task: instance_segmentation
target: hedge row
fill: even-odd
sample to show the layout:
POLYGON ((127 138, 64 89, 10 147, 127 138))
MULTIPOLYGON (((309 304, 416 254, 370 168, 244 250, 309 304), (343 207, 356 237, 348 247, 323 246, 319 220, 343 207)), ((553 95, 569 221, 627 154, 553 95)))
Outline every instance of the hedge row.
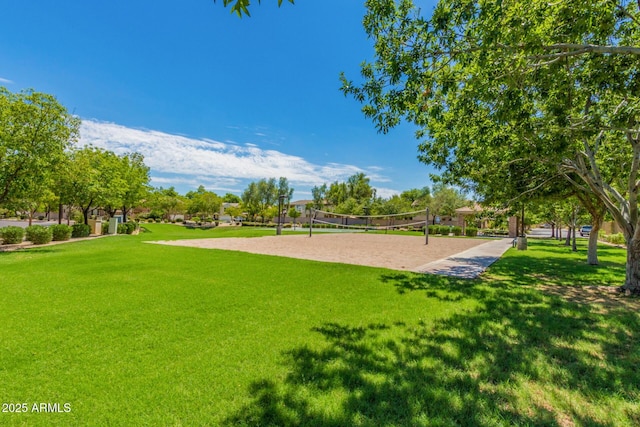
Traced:
MULTIPOLYGON (((91 234, 89 225, 83 224, 75 224, 71 226, 63 224, 57 224, 48 227, 40 225, 34 225, 24 228, 16 226, 9 226, 0 228, 0 239, 2 239, 2 244, 18 244, 25 240, 30 241, 35 244, 45 244, 54 241, 64 241, 68 240, 72 237, 74 238, 87 237, 91 234)), ((123 224, 119 224, 118 229, 118 234, 132 234, 138 226, 135 222, 128 222, 123 224)))

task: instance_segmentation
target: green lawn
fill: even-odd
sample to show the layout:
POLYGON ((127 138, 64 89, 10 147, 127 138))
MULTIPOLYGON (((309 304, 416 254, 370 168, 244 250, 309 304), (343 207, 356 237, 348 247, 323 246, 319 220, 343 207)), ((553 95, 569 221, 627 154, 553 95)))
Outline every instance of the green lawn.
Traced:
POLYGON ((150 224, 140 236, 116 236, 16 252, 0 253, 0 400, 4 403, 28 403, 29 413, 0 413, 0 425, 321 425, 325 426, 436 425, 577 425, 630 426, 640 424, 640 317, 638 310, 574 303, 538 290, 540 283, 562 285, 619 284, 623 281, 625 253, 621 249, 601 247, 599 267, 585 266, 586 248, 581 246, 577 255, 554 241, 531 241, 528 252, 509 250, 482 280, 463 280, 370 268, 215 250, 144 244, 146 240, 272 235, 274 231, 236 229, 190 230, 170 225, 150 224), (32 413, 33 403, 69 403, 71 413, 32 413))

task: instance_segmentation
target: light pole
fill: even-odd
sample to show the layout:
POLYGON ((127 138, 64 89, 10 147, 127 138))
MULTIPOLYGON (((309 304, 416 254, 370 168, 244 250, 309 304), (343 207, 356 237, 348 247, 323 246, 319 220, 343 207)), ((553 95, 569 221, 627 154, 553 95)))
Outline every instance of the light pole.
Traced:
POLYGON ((429 228, 428 230, 429 222, 429 209, 427 206, 426 210, 425 229, 425 245, 428 245, 429 241, 429 228))
POLYGON ((363 208, 363 209, 365 217, 365 232, 368 232, 369 222, 369 214, 370 210, 368 206, 367 206, 363 208))
POLYGON ((276 235, 281 235, 282 231, 282 209, 284 201, 285 195, 279 195, 278 202, 278 219, 277 226, 276 235))

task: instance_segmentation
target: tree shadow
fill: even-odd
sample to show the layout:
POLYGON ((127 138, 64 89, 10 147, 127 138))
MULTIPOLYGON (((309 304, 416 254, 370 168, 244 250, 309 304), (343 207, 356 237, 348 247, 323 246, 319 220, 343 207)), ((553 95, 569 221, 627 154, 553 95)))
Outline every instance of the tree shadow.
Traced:
POLYGON ((14 248, 7 250, 3 250, 0 246, 0 256, 7 256, 11 255, 20 254, 31 253, 29 254, 38 253, 50 253, 58 251, 56 248, 50 247, 26 246, 24 247, 14 248))
POLYGON ((427 425, 570 425, 574 423, 586 425, 636 424, 640 419, 640 410, 636 404, 640 390, 640 319, 635 312, 612 310, 605 320, 589 306, 577 304, 527 288, 501 283, 488 285, 478 280, 463 280, 400 273, 382 275, 381 283, 397 287, 399 293, 422 291, 442 300, 470 298, 480 301, 477 309, 458 311, 448 317, 429 321, 408 319, 404 322, 358 326, 336 323, 325 323, 312 329, 321 337, 321 345, 302 345, 283 354, 288 374, 283 380, 263 379, 254 382, 249 391, 252 401, 225 420, 224 425, 332 426, 427 425), (623 412, 615 418, 604 418, 612 395, 623 412))
POLYGON ((619 284, 612 281, 625 276, 625 270, 624 259, 620 262, 611 261, 625 252, 623 249, 606 246, 598 246, 599 265, 587 265, 586 260, 586 247, 580 246, 578 252, 572 252, 570 248, 555 240, 537 240, 531 244, 531 250, 519 252, 517 256, 504 256, 489 269, 491 274, 511 281, 515 284, 526 285, 535 285, 541 283, 568 286, 603 286, 622 285, 623 279, 619 284))

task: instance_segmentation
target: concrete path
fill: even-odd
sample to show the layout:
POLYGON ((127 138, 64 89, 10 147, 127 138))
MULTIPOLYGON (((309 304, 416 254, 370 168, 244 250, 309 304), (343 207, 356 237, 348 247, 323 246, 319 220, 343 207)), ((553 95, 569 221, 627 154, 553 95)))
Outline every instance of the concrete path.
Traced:
POLYGON ((433 274, 437 274, 469 279, 476 278, 503 255, 512 245, 513 238, 504 238, 506 239, 493 240, 465 251, 440 260, 423 265, 414 270, 417 272, 433 274))

